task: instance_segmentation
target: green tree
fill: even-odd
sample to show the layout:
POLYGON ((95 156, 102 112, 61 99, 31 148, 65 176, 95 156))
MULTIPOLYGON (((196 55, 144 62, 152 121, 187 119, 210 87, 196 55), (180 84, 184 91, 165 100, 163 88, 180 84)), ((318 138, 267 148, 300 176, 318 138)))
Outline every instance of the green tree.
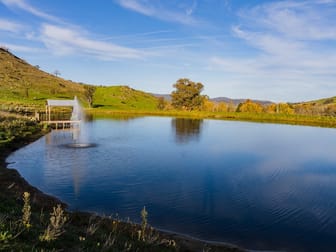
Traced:
POLYGON ((95 86, 89 85, 84 85, 85 93, 85 98, 87 99, 87 103, 88 102, 90 107, 94 106, 93 105, 93 99, 96 88, 95 86))
POLYGON ((201 109, 203 105, 205 98, 206 97, 200 94, 203 89, 203 84, 201 83, 196 83, 188 79, 185 78, 177 80, 177 81, 173 86, 176 90, 171 93, 172 101, 172 106, 177 109, 182 109, 191 111, 192 110, 201 109))

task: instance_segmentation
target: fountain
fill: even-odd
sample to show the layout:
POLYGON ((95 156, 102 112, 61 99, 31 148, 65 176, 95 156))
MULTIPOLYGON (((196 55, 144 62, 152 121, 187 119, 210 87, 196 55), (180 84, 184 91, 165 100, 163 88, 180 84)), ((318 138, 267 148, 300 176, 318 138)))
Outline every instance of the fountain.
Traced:
POLYGON ((79 127, 73 127, 73 138, 74 142, 66 145, 66 147, 73 148, 87 148, 94 147, 97 145, 89 142, 86 127, 85 119, 85 115, 83 110, 76 96, 75 97, 73 103, 73 109, 71 117, 71 121, 79 121, 79 127))

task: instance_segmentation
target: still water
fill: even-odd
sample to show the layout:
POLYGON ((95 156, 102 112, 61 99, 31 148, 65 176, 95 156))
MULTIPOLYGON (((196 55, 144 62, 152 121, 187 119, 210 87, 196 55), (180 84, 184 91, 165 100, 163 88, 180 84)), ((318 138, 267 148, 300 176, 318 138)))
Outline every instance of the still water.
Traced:
POLYGON ((149 223, 155 227, 189 235, 202 239, 234 243, 250 249, 268 249, 292 251, 336 251, 336 129, 227 121, 182 119, 153 117, 146 117, 126 120, 109 119, 92 121, 86 124, 85 131, 88 141, 97 145, 93 148, 66 148, 66 144, 71 143, 75 133, 70 131, 53 131, 48 135, 12 154, 7 161, 11 162, 10 167, 14 167, 33 185, 45 192, 58 197, 69 204, 70 208, 101 213, 108 215, 117 213, 122 217, 140 222, 140 212, 144 205, 149 213, 149 223))

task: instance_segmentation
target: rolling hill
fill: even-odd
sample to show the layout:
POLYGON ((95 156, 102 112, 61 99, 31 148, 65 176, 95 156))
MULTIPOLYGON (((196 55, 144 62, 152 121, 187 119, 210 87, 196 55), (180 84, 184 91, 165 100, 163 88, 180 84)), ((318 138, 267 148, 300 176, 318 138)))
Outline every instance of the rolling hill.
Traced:
POLYGON ((44 104, 47 98, 64 99, 73 99, 74 96, 78 96, 81 101, 85 102, 84 94, 85 90, 83 85, 57 77, 48 73, 42 71, 37 67, 31 65, 4 49, 0 48, 0 99, 2 103, 13 102, 23 104, 44 104))
MULTIPOLYGON (((37 67, 31 65, 13 54, 4 48, 0 48, 0 102, 2 105, 9 104, 18 104, 24 106, 35 106, 42 108, 45 103, 46 99, 73 99, 76 95, 83 105, 87 107, 88 103, 85 94, 85 84, 73 82, 42 71, 37 67)), ((151 95, 141 91, 135 90, 126 86, 111 86, 107 87, 101 86, 97 86, 95 91, 93 103, 94 107, 102 107, 112 109, 151 110, 156 108, 158 99, 151 95)))

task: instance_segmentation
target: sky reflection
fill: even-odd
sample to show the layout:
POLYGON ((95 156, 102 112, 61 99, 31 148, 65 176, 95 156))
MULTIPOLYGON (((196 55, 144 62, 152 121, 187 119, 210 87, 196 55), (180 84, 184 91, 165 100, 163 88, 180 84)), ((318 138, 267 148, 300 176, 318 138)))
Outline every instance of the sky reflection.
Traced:
POLYGON ((289 251, 325 251, 336 246, 336 157, 334 153, 336 146, 336 134, 334 129, 268 124, 207 120, 202 121, 153 117, 147 117, 129 121, 117 120, 101 120, 90 122, 88 127, 90 142, 99 144, 95 148, 81 149, 70 149, 63 146, 71 140, 71 132, 56 131, 11 155, 8 160, 30 183, 44 191, 59 197, 70 205, 71 209, 77 209, 109 214, 114 213, 139 221, 141 208, 145 205, 149 212, 149 222, 156 227, 187 234, 206 239, 237 243, 252 249, 285 249, 289 251))

